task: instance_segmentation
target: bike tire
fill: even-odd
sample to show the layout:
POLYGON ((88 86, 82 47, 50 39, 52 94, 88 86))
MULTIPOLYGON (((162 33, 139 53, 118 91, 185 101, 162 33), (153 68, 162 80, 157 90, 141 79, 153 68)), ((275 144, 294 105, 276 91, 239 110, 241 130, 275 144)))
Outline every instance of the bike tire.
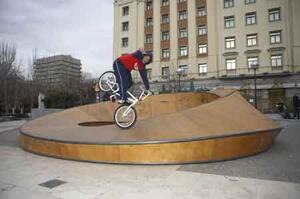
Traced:
POLYGON ((107 71, 105 72, 99 77, 98 81, 99 87, 102 92, 110 92, 111 90, 109 86, 107 84, 107 88, 104 84, 105 83, 101 83, 105 81, 106 80, 102 79, 109 75, 112 75, 110 76, 114 78, 114 80, 112 81, 116 82, 116 78, 114 72, 112 71, 107 71))
POLYGON ((121 129, 128 129, 134 126, 137 120, 137 113, 134 107, 130 107, 130 111, 131 113, 129 114, 133 114, 133 118, 132 121, 129 122, 129 124, 125 125, 122 124, 122 121, 119 121, 118 117, 121 115, 118 115, 123 113, 122 111, 126 110, 130 105, 122 104, 124 105, 121 105, 115 110, 114 115, 114 121, 117 126, 121 129))

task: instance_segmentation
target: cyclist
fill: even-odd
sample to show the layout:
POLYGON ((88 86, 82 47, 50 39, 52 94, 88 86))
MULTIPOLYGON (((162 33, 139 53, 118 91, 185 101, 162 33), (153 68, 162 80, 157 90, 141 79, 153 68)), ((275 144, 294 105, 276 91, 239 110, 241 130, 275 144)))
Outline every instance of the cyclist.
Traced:
POLYGON ((127 90, 131 87, 133 83, 132 80, 131 71, 134 70, 138 70, 141 77, 143 81, 146 91, 146 93, 150 92, 149 90, 150 88, 148 79, 147 75, 146 66, 152 62, 152 58, 153 56, 151 52, 145 52, 143 48, 140 48, 135 52, 131 54, 126 54, 121 56, 114 61, 113 66, 113 67, 117 82, 119 86, 119 92, 120 96, 119 103, 129 103, 127 100, 127 90))

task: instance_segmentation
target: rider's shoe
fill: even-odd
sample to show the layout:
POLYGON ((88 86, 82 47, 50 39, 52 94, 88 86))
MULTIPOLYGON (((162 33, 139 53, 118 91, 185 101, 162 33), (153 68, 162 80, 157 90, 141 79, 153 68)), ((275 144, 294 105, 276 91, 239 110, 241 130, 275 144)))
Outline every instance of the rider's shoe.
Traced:
POLYGON ((120 104, 122 104, 126 101, 122 100, 119 100, 117 102, 120 104))
POLYGON ((118 100, 119 105, 120 104, 129 105, 132 104, 127 100, 118 100))

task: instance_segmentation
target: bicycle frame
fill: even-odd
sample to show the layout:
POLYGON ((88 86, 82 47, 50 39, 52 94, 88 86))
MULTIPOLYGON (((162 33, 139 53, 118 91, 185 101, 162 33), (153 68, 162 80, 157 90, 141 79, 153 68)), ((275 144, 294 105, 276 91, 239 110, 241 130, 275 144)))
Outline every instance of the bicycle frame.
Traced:
MULTIPOLYGON (((128 113, 131 107, 135 106, 139 101, 142 101, 146 99, 150 94, 149 92, 146 96, 145 93, 145 91, 143 87, 140 86, 140 87, 142 91, 139 97, 138 98, 134 96, 131 92, 127 91, 128 96, 129 94, 128 101, 131 103, 123 114, 123 116, 127 116, 128 113)), ((111 99, 117 96, 120 96, 119 92, 118 94, 119 88, 118 82, 117 84, 116 82, 109 80, 106 81, 106 82, 110 89, 113 93, 114 94, 110 96, 110 100, 111 99), (117 89, 114 89, 115 85, 117 85, 117 89)))
POLYGON ((133 94, 128 91, 127 92, 128 96, 129 94, 128 101, 132 103, 130 105, 123 114, 123 116, 127 116, 128 113, 131 107, 135 106, 139 101, 142 101, 146 99, 150 94, 149 92, 146 96, 145 94, 145 90, 141 87, 139 87, 143 90, 142 91, 138 98, 133 95, 133 94))
POLYGON ((110 100, 111 99, 115 97, 120 95, 117 93, 119 91, 119 87, 117 83, 109 80, 106 81, 106 82, 110 88, 111 90, 112 92, 113 90, 113 95, 110 96, 110 100), (117 89, 115 90, 114 91, 114 86, 117 85, 117 89))
MULTIPOLYGON (((138 98, 134 96, 131 92, 127 91, 128 96, 129 94, 128 100, 131 104, 130 105, 123 114, 123 116, 127 116, 131 107, 135 106, 139 101, 142 101, 146 99, 150 94, 144 95, 145 94, 145 90, 141 87, 140 87, 142 91, 138 98)), ((112 91, 113 93, 114 94, 110 96, 111 99, 117 96, 121 96, 117 93, 119 91, 119 87, 117 83, 109 80, 106 81, 106 82, 112 91), (114 90, 114 86, 117 85, 117 89, 114 90)))

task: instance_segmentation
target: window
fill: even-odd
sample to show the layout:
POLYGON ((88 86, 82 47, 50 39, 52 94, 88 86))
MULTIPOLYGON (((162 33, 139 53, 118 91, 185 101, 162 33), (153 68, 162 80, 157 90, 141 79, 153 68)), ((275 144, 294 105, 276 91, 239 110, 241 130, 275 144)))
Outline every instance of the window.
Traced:
POLYGON ((122 31, 128 31, 129 29, 129 22, 123 22, 122 25, 122 31))
POLYGON ((235 39, 236 41, 235 37, 226 37, 225 40, 225 47, 226 49, 230 49, 235 48, 235 39))
POLYGON ((163 41, 168 40, 170 39, 169 32, 167 31, 163 32, 162 33, 162 39, 163 41))
POLYGON ((225 62, 226 66, 226 70, 235 70, 236 68, 236 59, 226 59, 225 62))
POLYGON ((247 45, 248 47, 255 46, 256 46, 258 42, 257 41, 257 34, 249 34, 246 36, 247 40, 247 45))
POLYGON ((163 24, 168 23, 169 23, 169 16, 167 13, 166 15, 162 15, 162 16, 161 20, 163 24))
POLYGON ((206 8, 204 7, 199 7, 198 10, 198 16, 206 16, 206 8))
POLYGON ((153 38, 152 34, 147 34, 146 37, 146 43, 153 43, 153 38))
POLYGON ((148 10, 150 10, 154 7, 153 6, 152 0, 148 0, 147 2, 146 0, 146 8, 144 9, 148 10))
POLYGON ((251 12, 253 13, 247 13, 246 16, 246 25, 251 25, 256 24, 256 12, 251 12))
POLYGON ((224 0, 224 8, 227 8, 235 6, 234 5, 234 0, 224 0))
POLYGON ((179 38, 189 37, 188 36, 187 29, 185 28, 181 29, 179 31, 179 38))
POLYGON ((163 78, 167 78, 169 75, 169 67, 165 66, 167 67, 163 67, 162 70, 162 76, 163 78))
POLYGON ((205 63, 201 63, 203 64, 198 64, 199 72, 200 76, 205 76, 207 73, 207 64, 205 63))
POLYGON ((248 57, 247 60, 248 64, 248 68, 251 69, 253 65, 256 65, 257 67, 258 63, 258 57, 248 57))
POLYGON ((234 21, 235 23, 234 16, 227 16, 229 17, 225 17, 224 20, 225 28, 233 28, 235 24, 234 21))
POLYGON ((168 6, 169 4, 169 0, 162 0, 162 6, 168 6))
POLYGON ((170 56, 170 54, 169 49, 162 49, 162 58, 169 58, 170 56))
POLYGON ((207 27, 205 26, 198 26, 198 35, 207 35, 207 27))
POLYGON ((188 66, 186 65, 180 65, 179 67, 181 70, 182 68, 185 74, 188 70, 188 66))
POLYGON ((252 4, 256 3, 256 0, 245 0, 245 4, 252 4))
POLYGON ((198 47, 198 53, 201 54, 207 54, 208 50, 208 48, 207 44, 199 44, 198 47))
POLYGON ((272 44, 276 44, 281 43, 281 31, 272 31, 274 32, 270 32, 270 43, 272 44))
POLYGON ((129 14, 129 6, 126 6, 122 8, 123 17, 124 16, 130 15, 129 14))
POLYGON ((183 20, 187 19, 187 11, 185 10, 183 11, 179 11, 179 20, 183 20))
POLYGON ((187 56, 188 54, 188 50, 187 46, 183 46, 179 48, 179 52, 180 54, 178 55, 183 56, 187 56))
POLYGON ((124 38, 122 38, 122 47, 128 47, 128 37, 124 38))
POLYGON ((270 9, 269 12, 269 20, 270 22, 279 21, 281 20, 280 13, 280 8, 273 8, 275 9, 270 9))
POLYGON ((279 67, 281 68, 283 66, 282 55, 271 55, 271 64, 272 68, 276 68, 279 67))
POLYGON ((147 73, 147 76, 150 81, 151 79, 152 73, 152 69, 146 69, 147 73))
POLYGON ((148 27, 153 26, 153 19, 151 18, 146 18, 145 26, 148 27))

